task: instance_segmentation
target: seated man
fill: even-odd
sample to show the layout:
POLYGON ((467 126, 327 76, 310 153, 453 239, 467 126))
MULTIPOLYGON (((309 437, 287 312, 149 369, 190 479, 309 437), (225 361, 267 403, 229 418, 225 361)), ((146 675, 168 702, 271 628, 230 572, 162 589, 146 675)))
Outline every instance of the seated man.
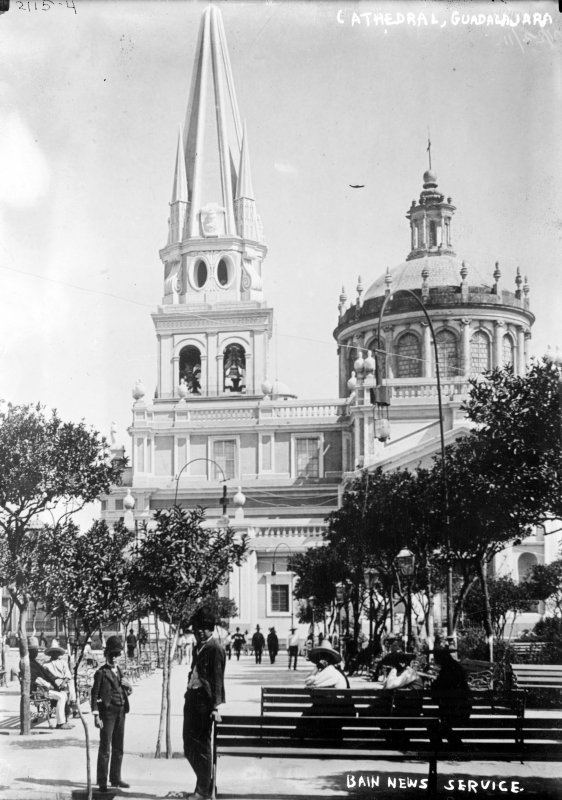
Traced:
POLYGON ((48 671, 55 680, 57 689, 66 692, 75 716, 76 714, 76 693, 73 678, 66 658, 63 658, 66 654, 64 649, 59 646, 52 646, 45 650, 45 655, 50 656, 50 661, 46 662, 42 665, 44 669, 48 671))
POLYGON ((67 701, 67 692, 58 690, 56 682, 52 675, 37 661, 39 650, 38 641, 36 637, 30 637, 28 644, 30 661, 31 681, 31 690, 35 691, 39 689, 43 690, 47 698, 56 701, 56 728, 66 730, 74 727, 66 722, 65 708, 67 701))

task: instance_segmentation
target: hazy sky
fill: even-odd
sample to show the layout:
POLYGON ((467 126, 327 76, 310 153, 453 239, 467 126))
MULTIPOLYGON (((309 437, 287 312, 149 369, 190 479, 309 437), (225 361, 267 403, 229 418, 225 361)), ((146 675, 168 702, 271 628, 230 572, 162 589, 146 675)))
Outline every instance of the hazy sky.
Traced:
MULTIPOLYGON (((511 289, 517 265, 530 279, 535 351, 562 342, 561 214, 562 206, 562 29, 557 3, 365 2, 220 3, 242 116, 247 122, 255 194, 269 250, 264 269, 266 297, 275 310, 276 334, 271 356, 279 376, 302 397, 332 397, 337 391, 337 359, 332 335, 342 283, 354 299, 358 273, 366 288, 381 272, 403 260, 409 251, 409 225, 404 216, 427 168, 427 127, 431 129, 433 161, 441 189, 458 208, 451 235, 458 254, 490 275, 499 260, 503 285, 511 289), (553 24, 507 27, 457 22, 455 14, 524 14, 551 13, 553 24), (425 13, 429 25, 407 25, 407 13, 425 13), (398 24, 375 25, 373 13, 382 11, 398 24)), ((85 419, 107 434, 114 419, 123 440, 131 417, 131 386, 141 377, 151 394, 155 385, 156 342, 150 314, 161 300, 163 284, 158 250, 165 245, 178 124, 184 120, 202 3, 195 2, 75 0, 76 12, 59 2, 46 6, 11 1, 11 10, 0 18, 0 397, 16 402, 39 401, 58 408, 64 418, 85 419)))

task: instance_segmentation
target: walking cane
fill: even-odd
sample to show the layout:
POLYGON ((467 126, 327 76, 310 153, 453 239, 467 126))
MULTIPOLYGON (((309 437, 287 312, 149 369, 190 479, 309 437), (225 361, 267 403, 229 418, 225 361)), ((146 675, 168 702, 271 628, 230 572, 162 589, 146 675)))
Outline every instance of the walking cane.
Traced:
POLYGON ((211 733, 212 749, 212 772, 211 795, 211 800, 216 800, 217 796, 216 776, 217 758, 217 723, 214 718, 212 721, 211 733))

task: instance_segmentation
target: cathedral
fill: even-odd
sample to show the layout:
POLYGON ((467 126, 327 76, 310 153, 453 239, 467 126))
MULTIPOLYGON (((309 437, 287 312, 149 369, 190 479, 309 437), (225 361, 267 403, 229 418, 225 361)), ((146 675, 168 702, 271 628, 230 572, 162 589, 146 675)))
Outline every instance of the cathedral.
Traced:
MULTIPOLYGON (((282 639, 296 620, 298 610, 292 598, 293 576, 287 569, 287 558, 321 542, 327 514, 337 508, 344 481, 359 469, 410 467, 429 463, 443 440, 449 444, 468 426, 460 409, 471 377, 491 367, 511 364, 516 373, 524 373, 533 320, 527 279, 517 273, 513 286, 505 286, 498 264, 487 275, 455 255, 453 199, 442 194, 434 170, 425 171, 420 197, 407 210, 410 250, 404 262, 386 271, 365 289, 360 277, 351 302, 342 289, 335 335, 338 356, 339 398, 299 401, 294 387, 272 377, 270 354, 274 310, 267 304, 267 250, 252 180, 250 136, 240 115, 221 13, 211 5, 203 12, 196 49, 185 127, 179 131, 171 194, 167 240, 159 255, 163 264, 163 291, 153 316, 158 354, 154 393, 149 394, 140 380, 133 389, 130 460, 123 484, 102 502, 102 516, 111 521, 132 513, 139 524, 150 519, 153 511, 178 503, 185 507, 205 506, 209 525, 228 523, 249 538, 249 556, 231 575, 225 589, 239 608, 232 625, 246 629, 275 627, 282 639)), ((545 541, 539 531, 505 556, 503 569, 516 576, 546 557, 545 541)), ((409 239, 404 225, 404 251, 409 239)))

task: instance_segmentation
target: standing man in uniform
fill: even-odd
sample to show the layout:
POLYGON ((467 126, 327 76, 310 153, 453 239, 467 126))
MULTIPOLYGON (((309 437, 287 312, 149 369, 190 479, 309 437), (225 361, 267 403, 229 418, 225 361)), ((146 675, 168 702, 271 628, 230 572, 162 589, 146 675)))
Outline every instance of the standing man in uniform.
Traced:
POLYGON ((121 770, 124 742, 125 716, 129 709, 128 697, 132 690, 129 683, 123 676, 117 662, 123 648, 120 636, 110 636, 107 640, 105 650, 106 663, 96 671, 91 695, 91 704, 96 728, 100 729, 100 740, 97 763, 97 782, 101 792, 107 791, 108 766, 111 786, 118 788, 129 788, 129 784, 121 779, 121 770))
POLYGON ((212 731, 213 721, 220 721, 218 706, 225 702, 224 673, 226 658, 224 649, 218 640, 212 637, 217 619, 210 608, 202 607, 193 616, 191 620, 197 644, 185 696, 183 734, 184 754, 196 775, 197 780, 194 794, 189 795, 189 800, 210 800, 213 794, 212 731))
POLYGON ((275 659, 279 649, 279 643, 277 635, 274 627, 270 627, 267 639, 267 646, 271 664, 275 664, 275 659))

